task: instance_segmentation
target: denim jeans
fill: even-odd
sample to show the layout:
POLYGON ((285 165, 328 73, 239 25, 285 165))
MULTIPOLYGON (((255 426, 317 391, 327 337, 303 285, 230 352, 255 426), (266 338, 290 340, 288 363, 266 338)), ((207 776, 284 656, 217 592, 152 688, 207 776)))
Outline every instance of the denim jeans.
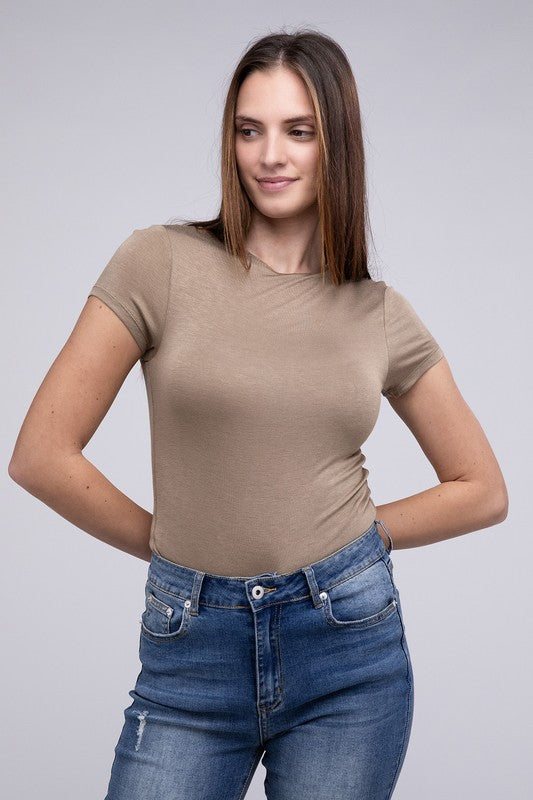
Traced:
POLYGON ((269 800, 387 800, 392 796, 406 753, 413 717, 413 676, 398 591, 394 581, 392 560, 374 522, 366 532, 329 556, 289 573, 266 572, 255 576, 221 576, 197 571, 153 554, 148 570, 138 652, 142 668, 130 693, 133 702, 124 710, 124 723, 115 751, 106 800, 243 800, 260 759, 266 771, 264 787, 269 800))

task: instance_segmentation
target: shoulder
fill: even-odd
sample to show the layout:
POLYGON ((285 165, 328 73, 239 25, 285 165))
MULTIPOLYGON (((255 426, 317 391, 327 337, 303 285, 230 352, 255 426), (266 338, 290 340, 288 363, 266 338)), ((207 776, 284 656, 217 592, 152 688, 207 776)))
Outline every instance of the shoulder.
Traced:
POLYGON ((377 302, 381 302, 384 310, 388 310, 392 308, 408 302, 404 294, 394 286, 382 280, 367 279, 360 282, 360 292, 366 297, 373 297, 377 302))
POLYGON ((383 315, 384 296, 387 286, 384 281, 370 278, 365 278, 358 281, 354 281, 348 282, 342 285, 347 294, 350 299, 350 303, 356 307, 359 314, 383 315))
POLYGON ((147 256, 149 250, 163 252, 183 252, 192 251, 204 248, 224 247, 216 238, 207 231, 182 223, 178 224, 164 223, 155 223, 141 228, 135 228, 124 243, 133 249, 138 248, 144 249, 147 256))
POLYGON ((186 256, 187 254, 208 256, 211 255, 215 256, 225 252, 224 245, 213 235, 205 229, 200 228, 184 223, 171 224, 171 222, 154 227, 159 227, 164 230, 168 238, 172 250, 175 255, 186 256))
POLYGON ((416 310, 408 296, 402 291, 391 285, 384 284, 384 313, 385 319, 391 323, 395 322, 399 323, 408 321, 420 323, 421 321, 416 310))
POLYGON ((121 244, 114 257, 127 264, 130 273, 136 269, 149 274, 160 273, 172 273, 177 266, 183 270, 189 263, 192 267, 200 261, 207 261, 219 258, 225 251, 223 244, 207 231, 185 224, 154 223, 145 227, 135 228, 121 244))
POLYGON ((387 329, 394 329, 399 326, 403 328, 410 326, 422 324, 419 315, 406 295, 394 286, 382 280, 365 279, 351 284, 353 294, 358 313, 363 314, 367 317, 370 315, 377 320, 387 329))
POLYGON ((379 302, 383 300, 384 293, 387 286, 383 280, 376 280, 372 278, 364 278, 360 280, 348 282, 348 283, 344 285, 350 286, 356 296, 366 300, 372 298, 379 302))

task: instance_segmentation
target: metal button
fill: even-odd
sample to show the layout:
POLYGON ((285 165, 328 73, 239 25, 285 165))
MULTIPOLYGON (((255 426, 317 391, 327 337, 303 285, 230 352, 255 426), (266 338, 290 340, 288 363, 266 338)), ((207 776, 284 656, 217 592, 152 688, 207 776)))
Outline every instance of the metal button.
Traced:
POLYGON ((264 588, 259 585, 255 585, 252 590, 252 594, 255 599, 260 599, 264 594, 264 588))

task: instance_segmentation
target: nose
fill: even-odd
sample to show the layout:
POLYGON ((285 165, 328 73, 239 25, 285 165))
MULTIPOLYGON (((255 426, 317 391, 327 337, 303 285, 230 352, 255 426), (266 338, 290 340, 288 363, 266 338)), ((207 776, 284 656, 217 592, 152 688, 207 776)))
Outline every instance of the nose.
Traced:
POLYGON ((263 147, 261 155, 262 161, 265 166, 271 166, 277 164, 282 164, 286 162, 286 155, 284 149, 283 136, 275 133, 265 134, 263 147))

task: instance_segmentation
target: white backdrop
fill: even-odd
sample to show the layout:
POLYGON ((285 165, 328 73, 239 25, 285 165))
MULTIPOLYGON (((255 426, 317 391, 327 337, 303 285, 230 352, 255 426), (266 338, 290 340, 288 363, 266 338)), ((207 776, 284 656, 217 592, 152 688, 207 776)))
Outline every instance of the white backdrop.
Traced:
MULTIPOLYGON (((185 2, 37 2, 4 0, 1 49, 3 105, 6 116, 2 148, 3 220, 2 321, 5 352, 1 443, 3 464, 2 651, 1 779, 4 796, 20 800, 104 797, 125 707, 140 668, 138 645, 147 563, 109 547, 72 525, 9 479, 6 468, 24 415, 45 374, 70 333, 95 279, 116 248, 135 228, 168 221, 171 217, 206 218, 218 210, 220 122, 223 98, 232 70, 253 37, 308 24, 334 37, 348 53, 358 85, 364 123, 373 235, 372 274, 404 292, 443 348, 460 389, 489 437, 506 479, 510 500, 509 517, 500 525, 433 545, 394 552, 394 560, 415 676, 415 712, 409 748, 395 794, 397 800, 468 798, 523 800, 531 790, 532 717, 530 604, 532 541, 528 510, 531 427, 531 247, 531 143, 532 5, 527 2, 352 2, 232 2, 210 6, 185 2)), ((135 366, 84 454, 126 494, 151 511, 152 501, 148 408, 139 364, 135 366)), ((373 498, 377 505, 426 489, 438 479, 412 435, 383 398, 380 419, 364 448, 373 498)), ((264 799, 262 763, 246 797, 264 799)))

